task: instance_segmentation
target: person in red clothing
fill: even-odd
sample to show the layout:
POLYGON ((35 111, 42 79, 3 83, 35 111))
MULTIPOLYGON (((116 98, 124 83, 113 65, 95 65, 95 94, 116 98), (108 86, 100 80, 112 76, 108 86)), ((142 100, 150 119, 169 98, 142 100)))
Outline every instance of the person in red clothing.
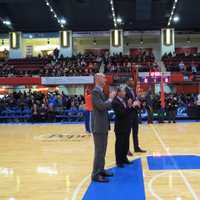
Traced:
POLYGON ((87 133, 91 133, 91 113, 92 109, 91 96, 91 92, 88 88, 85 93, 85 128, 87 133))

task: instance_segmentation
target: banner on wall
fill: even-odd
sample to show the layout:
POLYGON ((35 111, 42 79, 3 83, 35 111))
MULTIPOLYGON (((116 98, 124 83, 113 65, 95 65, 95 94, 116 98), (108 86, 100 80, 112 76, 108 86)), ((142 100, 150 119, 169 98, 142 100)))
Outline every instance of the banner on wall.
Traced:
POLYGON ((41 83, 41 78, 39 77, 0 77, 0 85, 14 85, 12 86, 19 85, 40 85, 41 83))
POLYGON ((197 54, 198 50, 198 48, 196 47, 192 47, 188 48, 176 48, 175 51, 177 54, 197 54))
POLYGON ((94 82, 94 77, 92 76, 74 76, 70 77, 42 77, 41 79, 42 85, 72 85, 76 84, 78 85, 89 84, 93 84, 94 82))
POLYGON ((117 84, 126 83, 127 81, 132 79, 132 74, 130 73, 115 73, 113 76, 113 83, 117 84))
POLYGON ((139 72, 139 77, 149 77, 147 76, 154 77, 160 77, 162 75, 165 77, 170 77, 171 76, 171 72, 163 72, 165 73, 157 72, 149 72, 151 73, 147 72, 139 72))
POLYGON ((130 51, 130 55, 135 56, 141 55, 145 52, 148 53, 152 53, 153 49, 151 48, 131 48, 130 51))

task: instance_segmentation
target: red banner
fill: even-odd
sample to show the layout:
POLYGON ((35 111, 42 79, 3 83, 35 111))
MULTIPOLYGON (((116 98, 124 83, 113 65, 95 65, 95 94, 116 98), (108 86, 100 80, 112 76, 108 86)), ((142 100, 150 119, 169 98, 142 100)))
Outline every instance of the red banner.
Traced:
POLYGON ((198 48, 197 47, 193 47, 191 48, 176 48, 175 51, 177 54, 189 54, 187 55, 192 54, 197 54, 198 50, 198 48))
POLYGON ((184 81, 184 77, 182 73, 180 72, 175 73, 177 72, 171 74, 171 81, 172 83, 177 82, 183 82, 184 81))
POLYGON ((41 85, 41 78, 39 77, 0 77, 0 85, 41 85))
POLYGON ((143 48, 145 49, 137 48, 134 48, 130 49, 130 55, 133 56, 143 55, 144 52, 148 53, 152 53, 152 48, 143 48))

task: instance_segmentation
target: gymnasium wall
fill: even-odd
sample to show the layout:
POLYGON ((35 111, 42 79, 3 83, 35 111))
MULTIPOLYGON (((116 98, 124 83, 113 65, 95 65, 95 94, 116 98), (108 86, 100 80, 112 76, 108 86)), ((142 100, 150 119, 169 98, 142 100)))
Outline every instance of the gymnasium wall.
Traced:
POLYGON ((4 49, 7 49, 8 51, 9 47, 9 40, 8 39, 4 39, 3 42, 4 40, 4 44, 2 44, 2 40, 1 39, 0 42, 0 51, 4 51, 4 49))
MULTIPOLYGON (((129 49, 134 48, 152 48, 155 56, 156 57, 158 61, 160 57, 160 37, 159 32, 156 34, 150 34, 150 33, 142 35, 138 33, 137 35, 128 36, 124 36, 124 52, 125 54, 129 54, 129 49), (141 37, 143 40, 143 44, 140 43, 141 37)), ((89 37, 78 37, 74 38, 73 44, 74 52, 77 53, 81 52, 82 53, 87 49, 109 49, 109 37, 107 36, 100 36, 96 37, 93 36, 89 37), (95 45, 94 41, 95 39, 96 43, 95 45)), ((59 47, 59 38, 26 38, 22 41, 24 42, 23 46, 24 52, 25 55, 26 47, 29 46, 33 46, 33 56, 37 56, 41 51, 42 50, 47 50, 51 51, 57 47, 59 47), (49 40, 49 45, 48 43, 49 40)), ((200 34, 192 34, 188 35, 180 34, 176 34, 175 38, 176 44, 176 48, 182 48, 197 47, 199 52, 200 50, 200 34)), ((5 47, 6 48, 9 49, 9 41, 8 39, 4 39, 4 45, 2 45, 2 40, 0 37, 0 51, 3 51, 5 47)))
POLYGON ((92 37, 90 38, 74 38, 73 46, 74 48, 74 52, 77 53, 85 53, 83 52, 87 49, 109 49, 110 45, 109 44, 109 37, 92 37), (96 41, 96 44, 93 42, 96 41))
POLYGON ((24 43, 24 55, 26 55, 26 47, 28 46, 32 46, 33 50, 33 56, 38 56, 38 54, 43 54, 41 53, 42 49, 44 51, 50 51, 51 54, 52 52, 55 48, 59 48, 59 39, 57 38, 35 38, 33 39, 26 39, 22 40, 24 41, 23 45, 24 43))

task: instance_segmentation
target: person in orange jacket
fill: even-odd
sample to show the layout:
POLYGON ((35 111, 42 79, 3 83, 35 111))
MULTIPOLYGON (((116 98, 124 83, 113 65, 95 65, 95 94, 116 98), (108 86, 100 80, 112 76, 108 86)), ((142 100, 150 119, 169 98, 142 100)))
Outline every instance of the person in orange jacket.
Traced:
POLYGON ((91 92, 88 88, 85 93, 85 128, 87 133, 91 133, 91 113, 92 109, 91 96, 91 92))

